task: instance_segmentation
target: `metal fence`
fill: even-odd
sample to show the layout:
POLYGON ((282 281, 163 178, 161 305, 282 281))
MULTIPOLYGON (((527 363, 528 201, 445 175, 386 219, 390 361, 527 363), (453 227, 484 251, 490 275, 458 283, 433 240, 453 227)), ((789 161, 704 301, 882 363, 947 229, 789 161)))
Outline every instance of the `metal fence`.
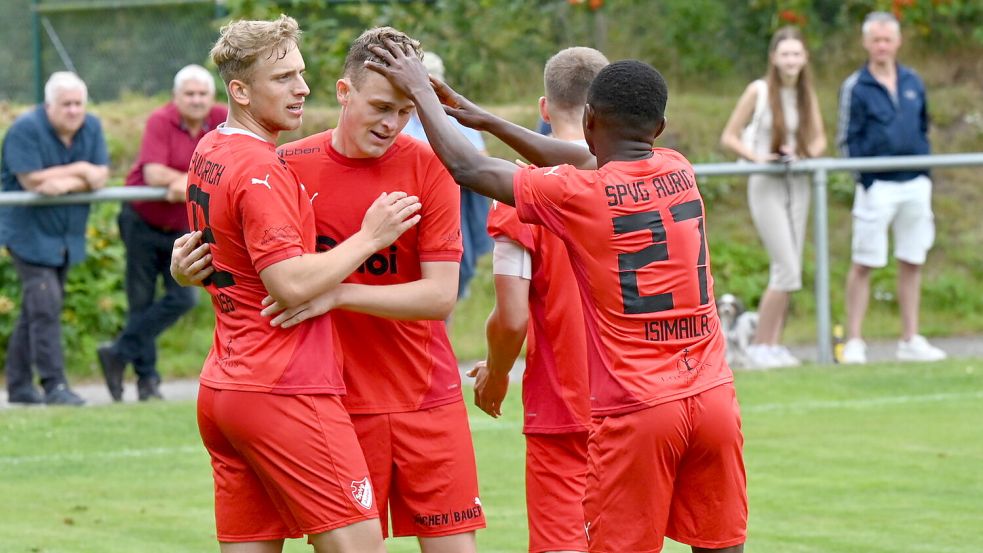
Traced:
MULTIPOLYGON (((803 160, 787 164, 720 163, 693 165, 698 177, 737 176, 764 173, 772 174, 803 173, 811 174, 813 186, 813 208, 815 263, 815 286, 818 358, 819 363, 832 363, 832 344, 828 226, 827 183, 829 172, 877 171, 983 166, 983 152, 954 154, 857 158, 822 158, 803 160)), ((161 188, 140 187, 117 187, 94 192, 48 197, 31 192, 0 192, 0 205, 59 205, 113 201, 164 200, 165 190, 161 188)))

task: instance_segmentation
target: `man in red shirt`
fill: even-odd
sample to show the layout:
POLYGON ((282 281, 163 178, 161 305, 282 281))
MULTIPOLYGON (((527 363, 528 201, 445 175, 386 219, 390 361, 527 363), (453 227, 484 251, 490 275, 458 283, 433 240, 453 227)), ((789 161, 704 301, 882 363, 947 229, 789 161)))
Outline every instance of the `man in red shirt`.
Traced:
POLYGON ((101 345, 96 352, 113 401, 122 401, 124 372, 127 364, 131 362, 138 377, 137 388, 139 401, 162 398, 159 389, 160 377, 156 367, 157 356, 156 339, 197 303, 198 290, 180 287, 167 271, 173 242, 189 230, 184 202, 188 167, 197 144, 204 135, 226 120, 228 109, 215 104, 215 83, 211 74, 200 65, 187 65, 175 74, 172 100, 152 113, 147 121, 139 155, 126 180, 126 185, 163 187, 167 188, 167 201, 124 203, 119 218, 120 235, 126 247, 126 288, 129 312, 126 326, 115 341, 101 345), (156 299, 159 278, 163 280, 164 295, 156 299))
MULTIPOLYGON (((582 502, 586 485, 588 431, 590 423, 586 339, 576 280, 563 241, 542 226, 522 223, 515 208, 495 201, 488 217, 488 232, 495 240, 493 263, 496 303, 486 325, 488 356, 469 373, 475 377, 475 404, 494 417, 499 416, 508 385, 509 373, 529 332, 529 339, 522 388, 526 444, 526 499, 530 553, 587 551, 582 502)), ((581 122, 589 84, 608 61, 598 50, 581 47, 568 48, 551 57, 544 70, 545 96, 540 99, 541 117, 551 124, 554 136, 586 147, 581 122)))
POLYGON ((587 332, 591 406, 595 418, 589 445, 589 467, 585 505, 587 539, 590 552, 661 551, 665 535, 692 546, 694 551, 741 552, 746 538, 747 504, 740 421, 732 374, 724 359, 724 340, 713 299, 702 202, 690 163, 676 151, 651 147, 665 127, 666 83, 660 74, 645 63, 629 60, 612 63, 597 75, 590 88, 582 122, 590 154, 575 145, 550 139, 486 114, 439 82, 438 92, 467 125, 491 131, 532 162, 545 165, 563 159, 597 170, 581 170, 569 165, 521 169, 505 161, 481 157, 449 123, 421 63, 391 42, 386 49, 372 50, 384 60, 365 64, 390 79, 395 87, 414 100, 433 147, 458 183, 517 208, 520 220, 545 226, 564 241, 580 288, 587 332))
POLYGON ((194 152, 188 172, 187 214, 198 238, 211 245, 213 271, 203 283, 213 300, 216 323, 213 345, 202 370, 198 404, 198 427, 213 464, 217 535, 223 552, 280 552, 284 538, 307 535, 317 552, 384 552, 369 474, 350 420, 341 403, 344 385, 330 316, 319 317, 291 328, 271 328, 260 312, 267 292, 281 304, 293 307, 332 289, 370 256, 419 221, 417 198, 400 193, 378 196, 366 213, 359 230, 329 253, 315 254, 315 226, 308 193, 274 151, 279 131, 298 128, 309 91, 303 77, 304 63, 298 47, 299 30, 295 20, 282 15, 277 21, 238 21, 224 27, 211 55, 226 84, 230 103, 229 121, 201 139, 194 152))
MULTIPOLYGON (((271 320, 274 325, 291 326, 331 309, 343 358, 347 396, 343 399, 362 446, 380 508, 388 507, 394 536, 417 536, 423 553, 467 553, 475 550, 475 530, 486 526, 478 491, 475 458, 459 374, 444 322, 455 304, 461 251, 459 189, 431 149, 424 143, 400 133, 413 111, 413 102, 393 88, 385 78, 364 68, 366 59, 376 59, 369 49, 391 39, 419 53, 419 43, 399 31, 386 27, 367 30, 350 46, 343 78, 337 82, 337 98, 342 107, 337 127, 285 145, 278 152, 307 188, 315 214, 319 249, 328 251, 357 231, 360 214, 379 193, 398 187, 422 200, 421 224, 401 236, 394 244, 373 254, 339 286, 314 301, 287 309, 271 320)), ((182 242, 175 247, 174 273, 186 284, 207 273, 203 247, 189 254, 195 244, 182 242)), ((285 307, 279 301, 264 312, 273 315, 285 307)), ((383 534, 390 535, 383 510, 383 534)))

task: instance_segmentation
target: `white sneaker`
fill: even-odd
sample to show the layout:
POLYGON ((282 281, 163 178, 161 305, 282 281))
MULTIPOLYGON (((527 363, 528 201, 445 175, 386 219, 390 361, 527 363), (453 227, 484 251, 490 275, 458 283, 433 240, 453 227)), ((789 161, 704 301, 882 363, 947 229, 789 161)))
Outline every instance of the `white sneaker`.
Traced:
POLYGON ((792 354, 788 348, 782 345, 772 345, 771 348, 773 357, 777 359, 781 364, 778 366, 792 367, 801 366, 801 361, 792 354))
POLYGON ((906 341, 899 341, 896 354, 898 359, 904 361, 936 361, 946 359, 947 355, 944 351, 932 345, 921 335, 915 335, 906 341))
POLYGON ((867 347, 865 342, 859 338, 854 338, 849 340, 844 344, 840 360, 841 364, 865 364, 867 361, 866 351, 867 347))
POLYGON ((746 347, 745 351, 749 369, 768 369, 782 366, 782 361, 773 354, 772 346, 765 344, 751 344, 746 347))

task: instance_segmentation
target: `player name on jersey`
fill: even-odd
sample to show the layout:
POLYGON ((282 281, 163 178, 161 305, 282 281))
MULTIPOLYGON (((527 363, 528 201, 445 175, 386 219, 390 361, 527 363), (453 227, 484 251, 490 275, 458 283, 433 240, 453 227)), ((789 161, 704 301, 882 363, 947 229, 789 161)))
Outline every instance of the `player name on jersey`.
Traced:
POLYGON ((225 165, 213 162, 208 160, 202 155, 195 150, 190 165, 190 169, 193 174, 199 178, 202 183, 217 186, 225 170, 225 165))
POLYGON ((643 324, 644 336, 646 341, 670 341, 674 340, 698 338, 709 334, 714 329, 711 328, 712 320, 708 314, 697 316, 690 316, 666 320, 647 321, 643 324))

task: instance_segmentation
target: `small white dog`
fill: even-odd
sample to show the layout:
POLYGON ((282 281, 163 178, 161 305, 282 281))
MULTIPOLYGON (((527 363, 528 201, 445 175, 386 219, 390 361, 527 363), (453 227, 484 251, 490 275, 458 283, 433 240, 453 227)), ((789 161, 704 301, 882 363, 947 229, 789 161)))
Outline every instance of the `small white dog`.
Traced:
POLYGON ((755 334, 758 322, 758 313, 751 311, 746 311, 744 304, 735 296, 729 293, 721 295, 716 301, 717 310, 726 339, 726 359, 731 368, 743 368, 749 365, 746 353, 746 348, 751 342, 755 334))

